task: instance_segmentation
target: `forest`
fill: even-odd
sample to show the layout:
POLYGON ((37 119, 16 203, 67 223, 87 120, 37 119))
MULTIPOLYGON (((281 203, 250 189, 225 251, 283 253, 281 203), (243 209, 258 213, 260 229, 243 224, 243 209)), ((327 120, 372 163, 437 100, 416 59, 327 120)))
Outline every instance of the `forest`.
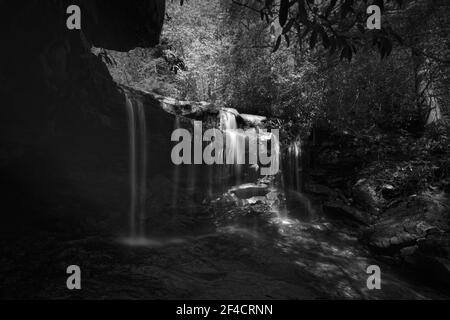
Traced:
POLYGON ((0 246, 5 249, 0 270, 0 298, 68 299, 446 299, 450 298, 450 4, 449 0, 179 0, 130 1, 121 7, 101 1, 73 1, 81 7, 81 30, 66 30, 66 1, 39 6, 32 0, 24 13, 14 4, 11 17, 0 17, 14 32, 4 39, 18 51, 15 55, 1 53, 0 95, 5 104, 1 129, 0 172, 7 189, 2 207, 6 214, 0 246), (83 272, 83 291, 66 291, 64 270, 70 264, 79 264, 83 272), (374 4, 381 12, 380 28, 369 29, 367 8, 374 4), (382 274, 371 287, 369 269, 382 274), (32 260, 36 268, 14 266, 32 260), (190 134, 182 148, 177 138, 190 134), (32 15, 35 9, 43 13, 41 18, 32 15), (25 74, 31 85, 23 86, 25 74))

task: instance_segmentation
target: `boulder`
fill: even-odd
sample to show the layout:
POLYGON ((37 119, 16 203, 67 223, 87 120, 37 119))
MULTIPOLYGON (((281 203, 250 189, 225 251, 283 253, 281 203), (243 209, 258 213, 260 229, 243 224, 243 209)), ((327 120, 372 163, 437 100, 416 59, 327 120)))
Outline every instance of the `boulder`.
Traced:
POLYGON ((349 219, 357 222, 364 225, 368 225, 370 222, 370 218, 366 213, 359 210, 355 208, 338 201, 328 201, 323 204, 323 209, 325 213, 334 217, 341 217, 344 219, 349 219))
POLYGON ((266 117, 262 116, 247 114, 240 114, 239 116, 243 119, 246 124, 253 127, 253 126, 258 127, 262 126, 263 124, 267 119, 266 117))
POLYGON ((337 195, 337 193, 335 191, 328 187, 320 184, 308 184, 305 186, 305 190, 306 192, 321 196, 325 196, 329 198, 336 197, 337 195))
POLYGON ((253 197, 257 197, 264 196, 268 193, 269 193, 268 186, 264 184, 250 184, 252 183, 248 184, 241 185, 230 190, 230 192, 234 194, 240 199, 248 199, 253 197))
POLYGON ((383 204, 383 198, 379 197, 373 185, 369 180, 365 179, 361 179, 353 186, 352 190, 353 198, 356 203, 364 209, 371 213, 378 213, 382 204, 383 204))
POLYGON ((383 197, 383 198, 387 199, 391 199, 396 195, 396 191, 395 187, 389 184, 383 184, 381 188, 381 193, 383 197))
POLYGON ((415 256, 418 248, 417 244, 412 246, 406 247, 400 250, 400 255, 403 261, 404 261, 409 264, 413 264, 417 263, 417 260, 415 256))
POLYGON ((402 200, 388 209, 381 215, 376 223, 364 231, 362 239, 369 247, 378 252, 389 254, 398 254, 403 249, 409 247, 418 245, 421 253, 427 247, 430 253, 431 248, 442 247, 443 242, 441 234, 444 230, 449 230, 449 220, 446 214, 446 205, 439 200, 439 195, 425 195, 414 196, 402 200))
POLYGON ((404 261, 442 284, 449 285, 450 283, 450 233, 439 231, 434 229, 428 231, 426 236, 417 241, 417 245, 412 248, 406 248, 402 250, 402 257, 404 261))
POLYGON ((160 101, 162 107, 168 112, 176 115, 180 115, 186 117, 194 119, 202 119, 209 115, 217 116, 220 110, 220 107, 203 101, 202 102, 186 101, 176 99, 171 97, 167 97, 152 93, 147 92, 147 94, 152 95, 158 100, 160 101))

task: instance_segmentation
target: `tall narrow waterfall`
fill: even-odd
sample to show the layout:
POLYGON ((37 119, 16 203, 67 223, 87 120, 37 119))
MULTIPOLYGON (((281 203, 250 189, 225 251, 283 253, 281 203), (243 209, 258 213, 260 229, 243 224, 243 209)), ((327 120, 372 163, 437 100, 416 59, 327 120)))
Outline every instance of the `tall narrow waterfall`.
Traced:
POLYGON ((130 195, 129 220, 130 234, 130 238, 141 238, 145 237, 145 215, 146 193, 147 156, 146 124, 145 111, 142 103, 138 101, 134 102, 127 97, 126 100, 126 105, 128 116, 129 142, 129 147, 130 195))
POLYGON ((236 181, 236 185, 240 183, 241 168, 240 165, 245 163, 245 151, 244 146, 240 145, 239 133, 237 131, 238 127, 235 112, 232 108, 231 110, 221 110, 220 115, 220 129, 225 132, 226 142, 225 140, 226 149, 225 147, 226 152, 224 154, 224 163, 228 164, 233 163, 234 165, 228 169, 234 174, 236 181))
MULTIPOLYGON (((179 166, 175 166, 173 170, 172 185, 172 208, 177 211, 178 205, 178 199, 179 193, 178 195, 179 190, 180 176, 180 170, 179 166)), ((175 117, 174 124, 174 130, 179 128, 180 126, 180 121, 178 117, 175 117)))
POLYGON ((285 176, 287 187, 297 191, 302 191, 302 181, 301 150, 301 145, 300 141, 293 141, 289 146, 287 150, 285 165, 285 176))

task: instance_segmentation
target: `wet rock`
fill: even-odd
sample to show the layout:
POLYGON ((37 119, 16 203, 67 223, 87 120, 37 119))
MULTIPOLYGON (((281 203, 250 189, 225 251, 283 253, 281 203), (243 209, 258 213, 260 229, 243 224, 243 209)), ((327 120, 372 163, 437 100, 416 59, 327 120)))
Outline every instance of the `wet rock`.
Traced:
POLYGON ((263 184, 255 185, 257 184, 245 184, 237 187, 229 191, 234 194, 240 199, 248 199, 257 196, 264 196, 269 192, 268 187, 267 185, 263 184))
POLYGON ((415 228, 415 225, 407 222, 397 222, 391 219, 377 224, 366 230, 363 235, 363 241, 372 249, 377 252, 388 254, 393 254, 397 253, 403 248, 415 245, 417 240, 424 236, 424 233, 419 229, 415 228))
POLYGON ((416 251, 424 252, 425 249, 427 255, 439 255, 444 257, 447 255, 442 252, 437 253, 433 251, 437 248, 445 251, 445 241, 442 235, 443 230, 447 230, 449 227, 448 215, 445 214, 446 210, 446 206, 443 199, 436 196, 426 195, 420 195, 403 200, 394 205, 384 212, 377 223, 364 231, 362 239, 373 250, 387 254, 411 255, 410 249, 401 252, 402 249, 418 245, 420 250, 416 251))
POLYGON ((262 116, 247 114, 240 114, 240 116, 244 121, 247 124, 251 126, 256 126, 258 127, 262 125, 267 119, 266 117, 262 116))
POLYGON ((320 184, 308 184, 307 186, 306 184, 305 190, 310 193, 322 196, 333 197, 337 196, 336 195, 336 192, 328 187, 320 184))
POLYGON ((403 261, 407 262, 405 263, 413 264, 417 262, 415 257, 418 247, 419 246, 416 245, 412 246, 406 247, 400 250, 400 255, 403 261))
POLYGON ((368 225, 370 222, 369 216, 364 212, 340 202, 336 201, 329 201, 324 203, 323 208, 325 213, 329 215, 336 216, 340 216, 345 219, 350 219, 357 222, 361 224, 368 225))
POLYGON ((440 232, 433 232, 425 237, 417 241, 417 248, 414 252, 411 259, 407 262, 411 263, 415 268, 419 269, 439 282, 446 284, 450 284, 450 233, 440 232))
POLYGON ((381 192, 383 197, 386 199, 391 199, 395 196, 396 190, 393 185, 388 184, 384 184, 381 188, 381 192))
POLYGON ((353 197, 356 203, 360 205, 363 208, 367 210, 371 213, 378 213, 383 202, 383 199, 378 196, 374 186, 370 182, 369 180, 365 179, 361 179, 353 186, 352 191, 353 197))
POLYGON ((271 206, 278 206, 284 197, 279 191, 272 190, 274 191, 270 191, 266 196, 266 203, 271 206))
POLYGON ((430 274, 434 275, 435 278, 439 281, 445 284, 450 284, 450 260, 448 259, 437 257, 428 257, 427 263, 425 264, 429 266, 429 268, 430 274))
POLYGON ((181 115, 189 118, 206 120, 208 116, 212 115, 217 116, 220 110, 220 107, 216 105, 202 101, 200 102, 179 100, 171 97, 167 97, 153 93, 146 92, 147 94, 152 95, 160 102, 162 107, 166 112, 177 115, 181 115))
POLYGON ((438 230, 434 228, 428 230, 426 236, 418 241, 418 245, 421 253, 427 255, 436 255, 445 258, 450 258, 450 233, 446 233, 446 232, 438 230))
POLYGON ((267 192, 266 198, 270 201, 275 201, 281 197, 282 197, 282 195, 279 191, 275 191, 276 190, 272 191, 271 190, 268 194, 267 192))
POLYGON ((294 216, 303 220, 309 220, 316 215, 316 209, 310 199, 302 193, 292 190, 286 191, 287 208, 292 212, 294 216))
POLYGON ((243 205, 261 204, 266 202, 266 197, 262 196, 256 196, 246 199, 243 200, 243 205))
POLYGON ((402 248, 415 244, 419 236, 412 234, 404 232, 391 237, 392 236, 379 237, 381 236, 375 237, 370 239, 368 245, 373 249, 378 252, 388 253, 392 253, 396 252, 402 248))

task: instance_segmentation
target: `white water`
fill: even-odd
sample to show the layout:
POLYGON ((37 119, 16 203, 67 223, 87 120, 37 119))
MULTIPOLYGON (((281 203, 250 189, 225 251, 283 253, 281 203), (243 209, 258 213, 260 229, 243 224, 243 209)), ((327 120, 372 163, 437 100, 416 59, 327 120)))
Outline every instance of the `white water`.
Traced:
MULTIPOLYGON (((172 206, 173 208, 177 208, 178 204, 178 196, 180 177, 180 171, 179 166, 175 166, 173 170, 173 175, 172 194, 172 206)), ((175 117, 174 124, 174 130, 179 128, 180 126, 180 121, 178 117, 175 117)))
POLYGON ((248 163, 255 170, 261 170, 260 173, 264 175, 272 175, 278 172, 280 164, 280 143, 277 134, 263 130, 258 127, 251 129, 239 130, 236 118, 237 111, 233 109, 223 109, 220 113, 220 128, 225 134, 226 138, 224 159, 224 163, 230 164, 234 164, 231 169, 239 184, 243 167, 246 163, 246 158, 248 154, 248 163), (264 167, 267 163, 271 167, 264 167), (248 145, 248 151, 246 148, 248 145))
POLYGON ((223 155, 224 157, 224 163, 231 164, 236 164, 229 168, 234 174, 236 179, 236 183, 239 184, 240 182, 241 169, 239 165, 239 161, 244 157, 245 162, 245 150, 238 145, 238 134, 236 130, 238 129, 236 117, 234 110, 220 110, 220 129, 224 132, 226 137, 225 144, 225 151, 223 155))
MULTIPOLYGON (((145 224, 146 222, 146 197, 147 155, 146 120, 144 107, 140 101, 134 100, 127 98, 126 103, 126 108, 128 116, 129 156, 129 174, 130 194, 129 217, 129 232, 126 243, 139 243, 147 239, 145 224)), ((234 109, 220 111, 220 129, 226 134, 226 144, 224 150, 220 152, 225 163, 234 163, 230 166, 223 166, 219 170, 218 174, 211 168, 203 174, 207 174, 208 191, 208 195, 212 197, 214 185, 221 184, 222 170, 229 170, 232 176, 234 176, 236 185, 240 184, 242 180, 242 166, 245 162, 246 155, 245 140, 241 138, 241 133, 237 131, 238 126, 234 109)), ((277 139, 274 146, 268 147, 268 141, 273 141, 271 134, 266 132, 259 133, 255 128, 254 133, 250 138, 259 141, 259 147, 266 152, 270 149, 277 154, 276 161, 278 161, 279 153, 279 143, 277 139)), ((173 174, 172 207, 177 208, 178 204, 180 176, 180 168, 175 166, 173 174)), ((187 178, 189 182, 187 185, 187 192, 192 195, 196 187, 197 175, 201 174, 196 166, 189 166, 187 173, 187 178)), ((175 118, 174 129, 180 126, 179 118, 175 118)))
POLYGON ((145 237, 145 215, 146 193, 147 156, 147 148, 145 111, 143 105, 139 102, 134 103, 126 97, 126 105, 128 117, 129 141, 129 166, 130 174, 129 178, 130 188, 129 227, 129 237, 133 239, 145 237))
POLYGON ((301 173, 302 169, 301 162, 301 146, 300 141, 295 141, 288 147, 287 154, 287 167, 283 169, 287 170, 288 176, 287 187, 291 188, 297 191, 301 191, 302 187, 301 178, 301 173))
POLYGON ((221 110, 220 113, 220 126, 221 130, 225 132, 226 138, 226 153, 225 157, 226 163, 239 163, 235 160, 240 159, 242 150, 238 147, 238 138, 236 130, 238 129, 236 118, 235 114, 231 111, 221 110))

